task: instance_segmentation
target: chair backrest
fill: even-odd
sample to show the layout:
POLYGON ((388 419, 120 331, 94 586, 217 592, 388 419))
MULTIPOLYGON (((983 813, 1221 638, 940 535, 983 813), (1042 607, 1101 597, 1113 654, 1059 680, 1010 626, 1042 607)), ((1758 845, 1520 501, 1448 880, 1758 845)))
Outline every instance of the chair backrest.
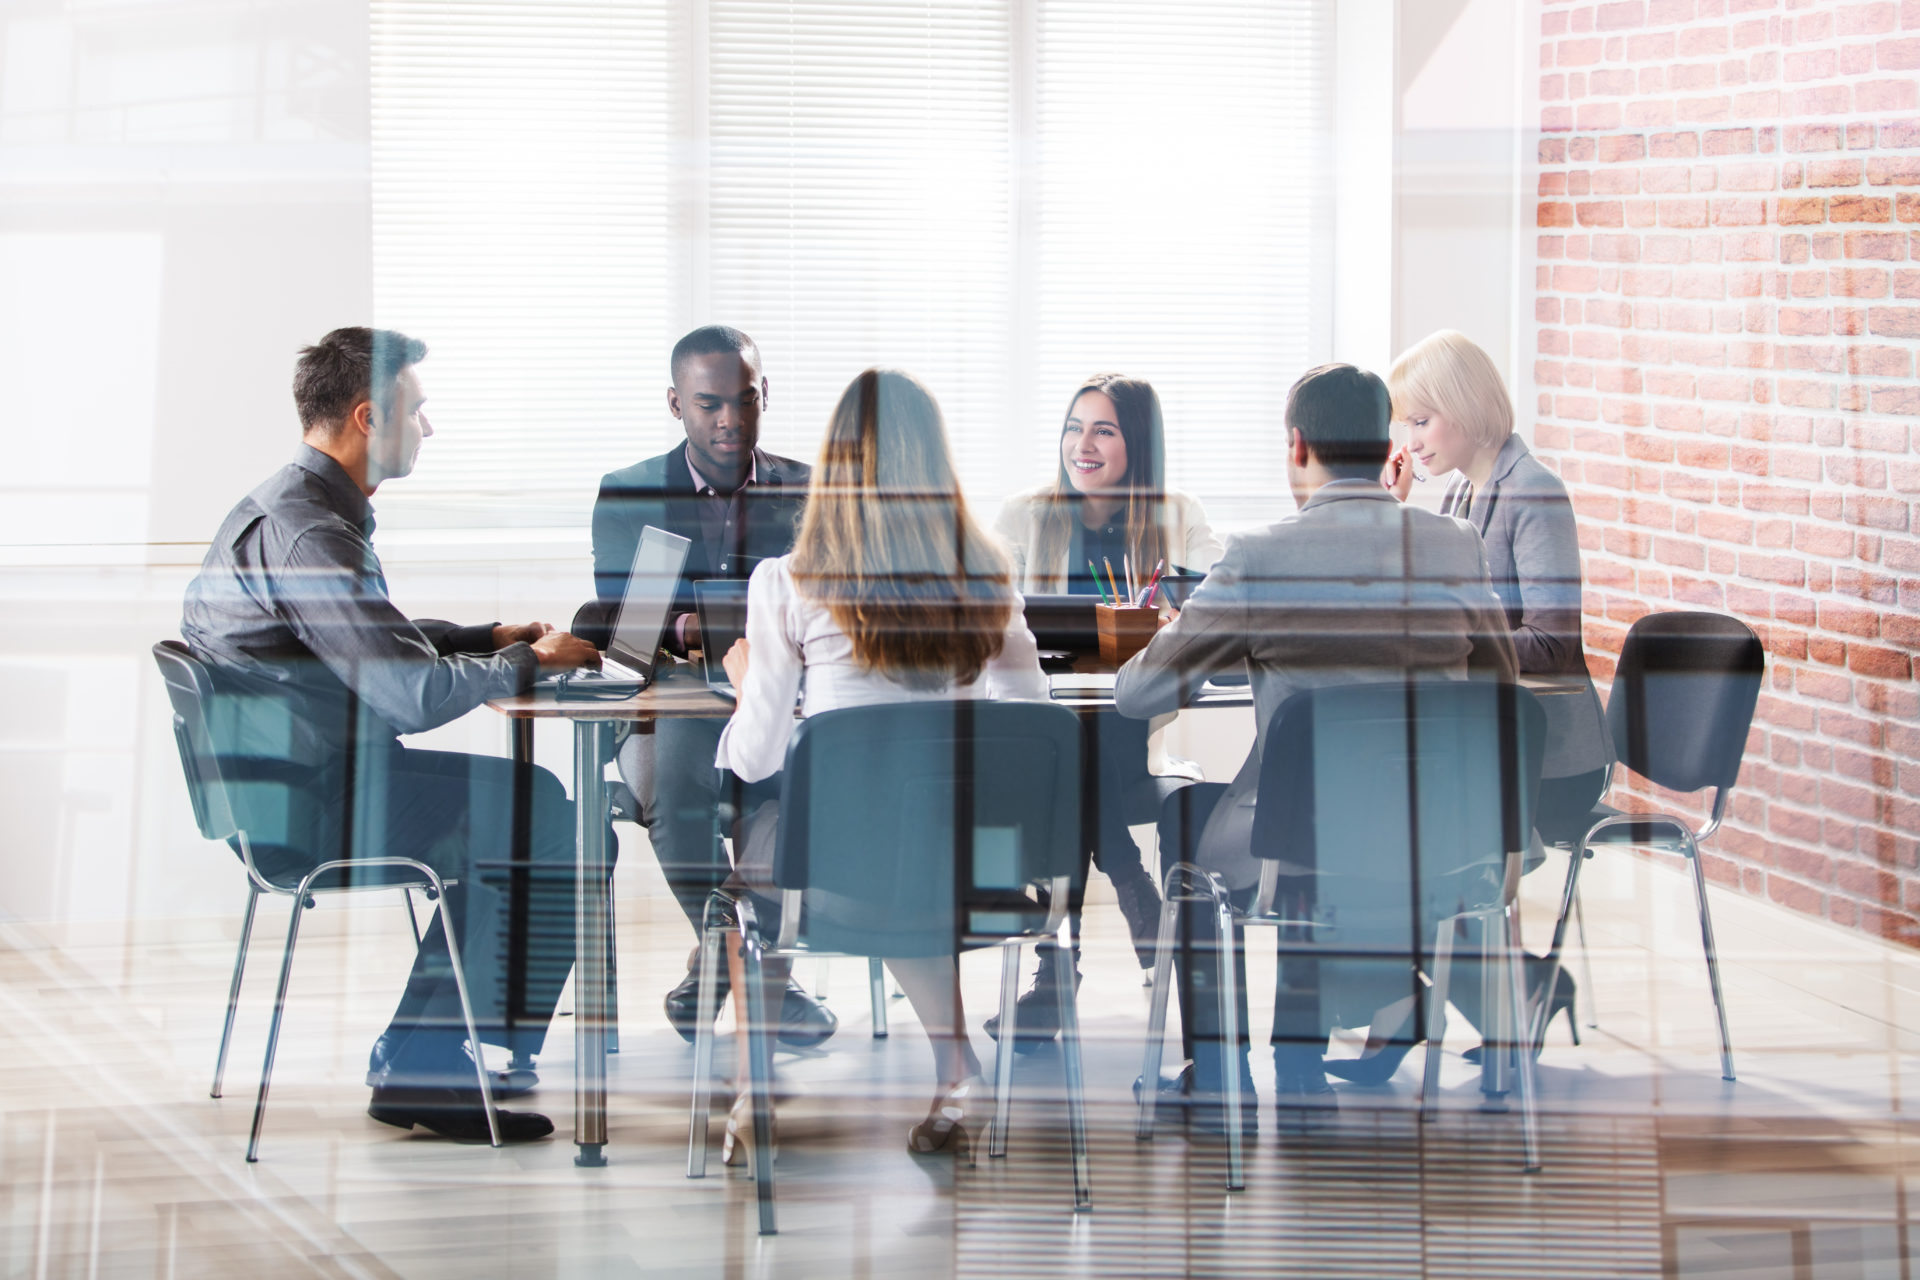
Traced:
POLYGON ((1679 791, 1731 787, 1737 776, 1764 672, 1765 650, 1754 631, 1736 618, 1707 612, 1674 611, 1650 614, 1632 625, 1621 649, 1607 707, 1607 720, 1617 756, 1628 768, 1662 786, 1679 791))
POLYGON ((797 728, 786 758, 774 855, 774 880, 781 888, 805 890, 804 941, 817 949, 892 956, 951 954, 971 940, 1011 935, 1032 922, 1018 895, 1028 884, 1078 872, 1080 834, 1080 729, 1072 712, 1046 703, 968 701, 906 702, 829 711, 810 717, 797 728))
POLYGON ((1408 939, 1414 924, 1410 911, 1418 895, 1423 926, 1445 915, 1491 904, 1500 884, 1506 855, 1529 844, 1545 737, 1545 714, 1532 694, 1514 685, 1487 681, 1413 680, 1313 688, 1293 695, 1281 706, 1266 737, 1253 828, 1253 854, 1311 869, 1316 916, 1349 924, 1365 917, 1383 939, 1408 939))
POLYGON ((209 670, 180 641, 164 640, 155 644, 152 651, 173 708, 172 727, 197 826, 204 838, 222 841, 235 834, 237 828, 208 725, 208 716, 214 695, 209 670))

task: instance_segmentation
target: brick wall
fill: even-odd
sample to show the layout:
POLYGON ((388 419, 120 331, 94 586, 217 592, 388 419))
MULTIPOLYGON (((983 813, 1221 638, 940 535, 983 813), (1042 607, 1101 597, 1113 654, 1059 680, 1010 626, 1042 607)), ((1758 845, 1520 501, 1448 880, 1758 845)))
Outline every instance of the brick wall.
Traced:
MULTIPOLYGON (((1912 669, 1920 643, 1920 453, 1920 77, 1920 1, 1760 0, 1539 0, 1540 99, 1535 306, 1536 449, 1568 482, 1580 518, 1585 570, 1585 636, 1592 669, 1605 681, 1629 624, 1649 611, 1696 607, 1733 613, 1755 627, 1769 650, 1769 670, 1728 827, 1709 844, 1711 877, 1799 911, 1920 946, 1920 702, 1912 669)), ((1639 788, 1616 799, 1687 805, 1639 788)))

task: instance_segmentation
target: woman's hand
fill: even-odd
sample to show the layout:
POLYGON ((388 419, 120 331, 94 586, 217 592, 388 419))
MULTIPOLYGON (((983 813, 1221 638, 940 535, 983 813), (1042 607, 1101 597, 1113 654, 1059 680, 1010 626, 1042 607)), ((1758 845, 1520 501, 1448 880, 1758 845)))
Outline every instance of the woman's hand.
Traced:
POLYGON ((736 691, 744 689, 750 658, 750 646, 748 641, 743 637, 736 641, 722 657, 723 668, 736 691))
POLYGON ((1406 445, 1399 445, 1391 451, 1383 467, 1380 478, 1381 484, 1403 502, 1407 499, 1415 477, 1411 455, 1406 445))

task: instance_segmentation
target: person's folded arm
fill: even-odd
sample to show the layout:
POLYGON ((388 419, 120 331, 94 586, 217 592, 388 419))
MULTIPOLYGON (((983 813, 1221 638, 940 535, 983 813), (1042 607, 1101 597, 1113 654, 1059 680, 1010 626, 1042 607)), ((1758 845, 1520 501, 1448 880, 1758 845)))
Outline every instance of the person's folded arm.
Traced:
POLYGON ((288 578, 276 588, 274 606, 301 641, 330 671, 375 711, 403 733, 423 732, 449 722, 490 699, 524 691, 538 675, 538 661, 529 645, 517 644, 483 655, 442 653, 435 639, 394 607, 384 594, 367 588, 364 569, 365 547, 345 536, 317 528, 304 534, 288 549, 288 578))
POLYGON ((1515 520, 1510 541, 1522 617, 1513 630, 1513 642, 1521 670, 1529 672, 1558 673, 1579 670, 1581 611, 1581 563, 1573 509, 1564 498, 1515 494, 1515 520))
POLYGON ((1238 546, 1231 545, 1195 591, 1177 617, 1158 632, 1148 646, 1121 667, 1115 685, 1115 708, 1123 715, 1140 720, 1175 711, 1190 703, 1211 676, 1245 660, 1250 654, 1249 613, 1238 546))
POLYGON ((792 589, 781 562, 769 561, 756 568, 749 581, 746 633, 750 656, 745 682, 738 688, 735 712, 722 732, 715 763, 750 783, 770 777, 783 767, 786 749, 795 727, 794 711, 805 663, 797 641, 789 635, 787 621, 792 589))

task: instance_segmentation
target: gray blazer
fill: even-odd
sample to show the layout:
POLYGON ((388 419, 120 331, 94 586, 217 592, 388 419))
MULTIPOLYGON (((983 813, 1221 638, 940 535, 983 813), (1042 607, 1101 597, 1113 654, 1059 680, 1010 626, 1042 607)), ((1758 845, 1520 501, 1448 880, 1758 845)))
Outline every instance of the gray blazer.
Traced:
POLYGON ((1515 434, 1502 446, 1485 490, 1477 493, 1461 474, 1454 477, 1442 501, 1442 513, 1466 519, 1481 534, 1494 591, 1502 602, 1522 675, 1567 677, 1571 691, 1541 697, 1548 719, 1548 741, 1543 777, 1565 777, 1605 767, 1613 758, 1600 704, 1587 672, 1581 636, 1582 596, 1581 559, 1574 513, 1563 481, 1533 456, 1524 442, 1515 434))
POLYGON ((1266 730, 1282 702, 1299 689, 1424 675, 1514 679, 1516 664, 1510 630, 1489 584, 1480 539, 1464 521, 1402 505, 1371 479, 1334 481, 1318 490, 1295 515, 1263 530, 1228 538, 1225 552, 1174 621, 1118 672, 1114 697, 1121 714, 1143 719, 1187 705, 1209 676, 1246 662, 1256 709, 1256 743, 1201 835, 1195 857, 1238 889, 1254 884, 1259 872, 1250 851, 1253 809, 1266 730))

